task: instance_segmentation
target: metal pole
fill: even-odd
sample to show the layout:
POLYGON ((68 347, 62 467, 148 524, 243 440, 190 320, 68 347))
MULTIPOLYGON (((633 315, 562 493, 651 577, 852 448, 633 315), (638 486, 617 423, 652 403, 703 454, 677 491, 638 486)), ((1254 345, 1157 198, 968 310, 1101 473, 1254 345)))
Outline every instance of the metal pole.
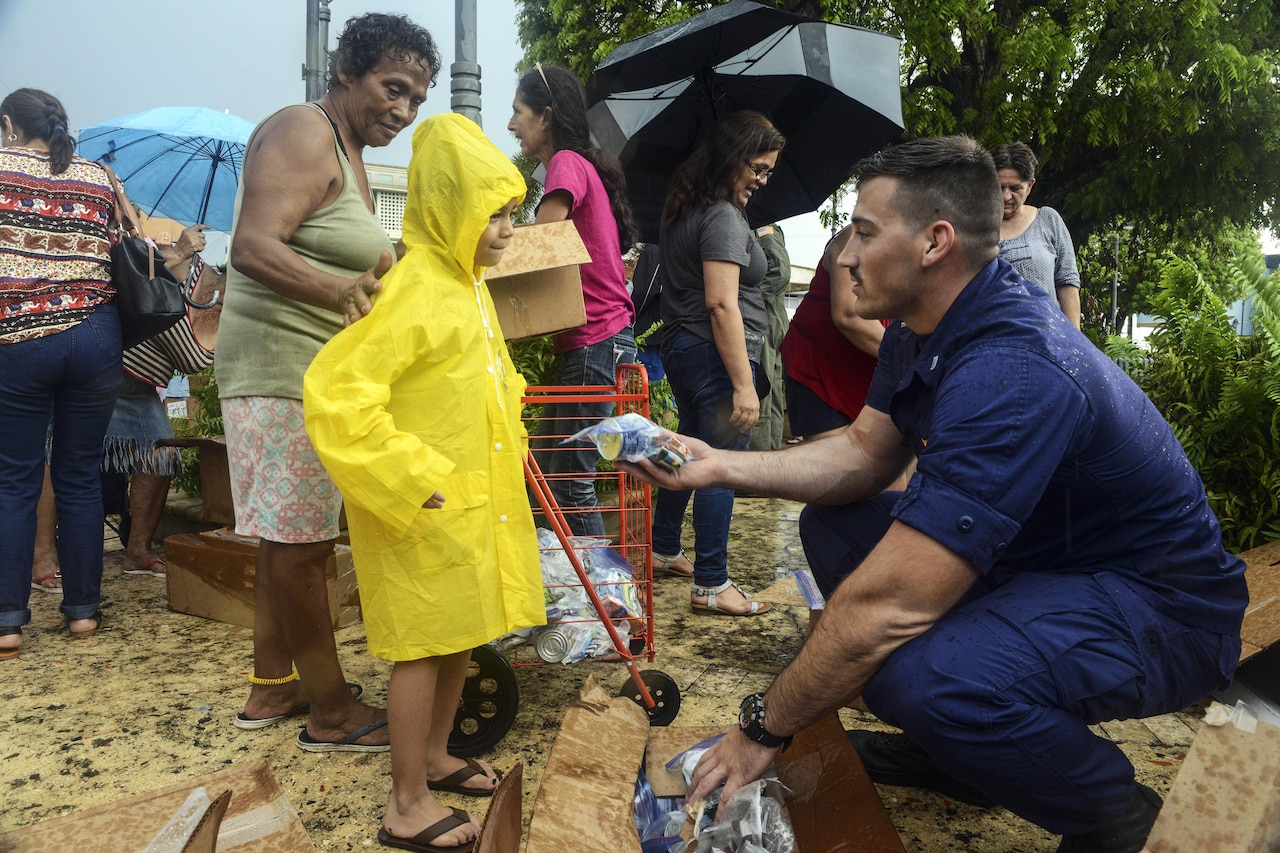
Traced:
POLYGON ((475 0, 455 0, 455 61, 450 65, 451 81, 451 109, 481 124, 481 68, 477 61, 477 5, 475 0))
POLYGON ((1111 293, 1111 317, 1110 328, 1111 334, 1118 334, 1117 322, 1118 320, 1118 270, 1119 260, 1118 256, 1119 248, 1119 237, 1118 232, 1113 235, 1113 247, 1114 251, 1113 258, 1114 263, 1111 293))
POLYGON ((327 90, 327 58, 328 26, 331 16, 329 8, 330 0, 306 0, 306 37, 305 60, 302 71, 302 77, 305 83, 305 97, 307 101, 314 101, 323 96, 327 90))

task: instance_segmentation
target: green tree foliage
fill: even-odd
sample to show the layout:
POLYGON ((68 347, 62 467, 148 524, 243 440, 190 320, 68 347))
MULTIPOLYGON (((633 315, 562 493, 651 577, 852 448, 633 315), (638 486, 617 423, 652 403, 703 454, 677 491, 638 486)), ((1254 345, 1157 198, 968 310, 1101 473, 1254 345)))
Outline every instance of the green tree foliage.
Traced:
POLYGON ((518 34, 525 51, 522 69, 537 61, 569 67, 585 80, 594 69, 615 47, 667 24, 676 22, 718 4, 707 0, 684 2, 677 0, 520 0, 517 15, 518 34))
POLYGON ((1032 203, 1059 208, 1077 241, 1117 221, 1140 222, 1195 238, 1216 233, 1223 222, 1274 226, 1280 207, 1280 95, 1277 72, 1280 20, 1274 3, 1237 0, 1058 0, 1048 3, 1008 0, 977 4, 955 0, 885 0, 877 3, 832 0, 819 4, 828 17, 902 35, 904 110, 908 136, 966 132, 989 144, 1025 140, 1041 155, 1042 167, 1032 203))
MULTIPOLYGON (((1061 211, 1078 245, 1126 221, 1156 239, 1204 242, 1225 227, 1280 226, 1280 6, 1269 0, 994 0, 773 0, 773 5, 815 17, 869 27, 901 37, 905 138, 963 132, 991 145, 1022 139, 1038 151, 1043 164, 1031 202, 1061 211)), ((521 0, 520 32, 527 59, 566 64, 584 77, 618 44, 717 4, 700 0, 521 0)))
POLYGON ((1163 325, 1150 337, 1150 351, 1143 351, 1126 338, 1109 338, 1106 348, 1138 382, 1167 420, 1205 483, 1211 505, 1221 521, 1225 545, 1237 552, 1280 538, 1280 279, 1266 274, 1265 267, 1257 260, 1235 267, 1229 284, 1212 286, 1191 261, 1177 259, 1164 265, 1152 306, 1163 325), (1218 291, 1235 290, 1254 299, 1254 335, 1238 336, 1218 291))

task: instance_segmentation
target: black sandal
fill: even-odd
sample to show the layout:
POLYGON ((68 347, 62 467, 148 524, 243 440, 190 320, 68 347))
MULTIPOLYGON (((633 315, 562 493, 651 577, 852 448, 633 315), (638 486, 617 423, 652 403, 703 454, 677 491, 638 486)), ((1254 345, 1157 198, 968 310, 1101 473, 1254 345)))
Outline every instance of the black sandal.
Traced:
MULTIPOLYGON (((0 649, 0 660, 5 660, 14 658, 18 656, 21 648, 21 642, 19 645, 11 648, 6 648, 0 649)), ((20 626, 5 626, 0 628, 0 636, 22 635, 22 630, 20 626)))
MULTIPOLYGON (((104 620, 104 616, 100 610, 96 610, 91 616, 84 618, 96 620, 94 626, 90 629, 86 631, 73 631, 68 627, 69 632, 74 639, 84 639, 94 636, 102 626, 104 620)), ((68 623, 80 620, 70 620, 69 618, 68 623)))

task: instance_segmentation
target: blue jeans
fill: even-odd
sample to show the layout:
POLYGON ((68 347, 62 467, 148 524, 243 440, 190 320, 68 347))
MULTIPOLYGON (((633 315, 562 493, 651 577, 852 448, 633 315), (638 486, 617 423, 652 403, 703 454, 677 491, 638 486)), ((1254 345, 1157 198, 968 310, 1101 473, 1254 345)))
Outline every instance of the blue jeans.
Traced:
POLYGON ((103 560, 103 508, 100 473, 103 440, 123 378, 120 328, 115 306, 109 303, 98 307, 88 319, 65 331, 22 342, 0 345, 0 520, 0 627, 24 626, 30 619, 29 600, 38 501, 42 489, 46 434, 52 417, 53 441, 50 466, 58 519, 58 553, 63 579, 62 613, 70 620, 90 618, 99 607, 103 560))
MULTIPOLYGON (((733 386, 715 345, 691 333, 681 332, 663 346, 662 359, 676 401, 681 433, 701 439, 716 448, 742 450, 748 448, 750 433, 741 433, 729 423, 733 408, 733 386)), ((653 513, 652 544, 654 553, 671 556, 680 552, 683 520, 692 493, 693 497, 693 525, 695 541, 694 582, 701 587, 716 587, 727 581, 727 545, 734 500, 733 490, 716 486, 691 492, 659 489, 653 513)))
MULTIPOLYGON (((882 720, 899 727, 948 773, 977 787, 1003 807, 1057 834, 1084 834, 1114 818, 1128 805, 1134 779, 1133 766, 1118 746, 1087 728, 1099 722, 1155 716, 1185 708, 1229 681, 1240 654, 1240 638, 1189 627, 1155 610, 1115 572, 1082 570, 1078 573, 1022 573, 995 589, 982 577, 931 629, 893 651, 862 692, 868 708, 882 720)), ((889 493, 866 502, 844 506, 808 506, 801 515, 800 530, 807 557, 821 588, 828 589, 856 568, 888 529, 892 504, 901 493, 889 493)))
MULTIPOLYGON (((604 526, 599 512, 593 475, 598 457, 598 452, 592 442, 579 442, 563 447, 557 446, 561 437, 571 435, 617 413, 616 402, 552 403, 544 407, 537 435, 533 442, 538 466, 546 476, 557 503, 565 512, 566 520, 575 536, 604 536, 604 526)), ((554 380, 557 386, 615 385, 618 365, 635 362, 636 348, 632 327, 627 326, 612 337, 598 343, 562 353, 554 380)))

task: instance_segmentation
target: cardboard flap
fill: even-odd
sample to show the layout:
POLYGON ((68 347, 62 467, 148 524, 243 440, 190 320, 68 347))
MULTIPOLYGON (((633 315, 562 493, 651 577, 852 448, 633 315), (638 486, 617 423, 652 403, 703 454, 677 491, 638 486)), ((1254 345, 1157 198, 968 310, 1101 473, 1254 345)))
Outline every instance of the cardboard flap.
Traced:
POLYGON ((593 675, 588 678, 573 705, 569 708, 552 748, 534 805, 525 853, 562 853, 571 849, 577 853, 614 853, 639 849, 639 836, 631 814, 638 770, 642 762, 649 733, 649 719, 642 709, 627 698, 609 696, 593 675))
POLYGON ((590 256, 573 222, 564 220, 559 222, 525 226, 516 228, 499 264, 488 269, 484 275, 487 281, 530 272, 592 262, 590 256))
POLYGON ((518 853, 522 834, 523 762, 518 762, 504 777, 495 790, 474 848, 475 853, 518 853))
POLYGON ((780 780, 791 792, 786 801, 787 811, 803 851, 859 851, 863 853, 904 853, 904 848, 874 787, 836 716, 832 715, 797 734, 791 747, 778 755, 775 761, 780 780), (855 820, 835 820, 832 815, 851 815, 855 820))
POLYGON ((1258 721, 1240 709, 1234 712, 1217 703, 1211 705, 1159 814, 1144 851, 1151 853, 1261 853, 1280 849, 1280 729, 1258 721))
MULTIPOLYGON (((305 829, 287 800, 266 759, 257 759, 156 791, 70 814, 0 835, 0 849, 8 853, 64 853, 75 850, 90 851, 101 850, 122 851, 143 849, 198 788, 231 792, 217 832, 216 850, 238 853, 298 853, 315 850, 305 829)), ((212 814, 206 814, 206 824, 221 807, 215 800, 212 814)))
POLYGON ((1240 555, 1247 565, 1245 576, 1249 592, 1249 602, 1241 629, 1242 646, 1241 663, 1280 641, 1280 541, 1275 541, 1250 550, 1240 555))
POLYGON ((691 727, 673 727, 655 727, 650 730, 645 767, 647 777, 657 797, 683 797, 688 791, 681 772, 667 770, 665 766, 672 758, 711 737, 728 731, 730 727, 705 726, 691 727))

